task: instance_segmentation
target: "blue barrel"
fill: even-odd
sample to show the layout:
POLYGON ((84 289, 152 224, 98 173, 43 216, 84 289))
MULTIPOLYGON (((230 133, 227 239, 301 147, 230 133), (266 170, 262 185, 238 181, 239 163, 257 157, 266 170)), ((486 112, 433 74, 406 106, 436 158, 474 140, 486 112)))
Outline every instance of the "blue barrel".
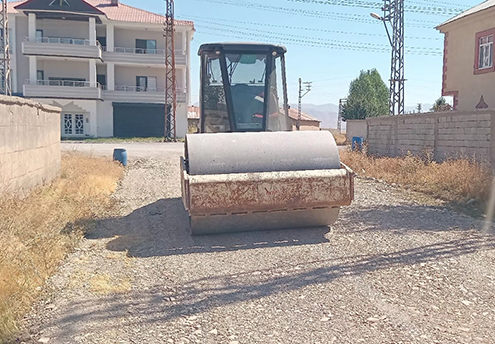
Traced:
POLYGON ((113 152, 113 160, 119 161, 123 166, 127 166, 127 154, 126 149, 120 148, 116 148, 113 152))
POLYGON ((352 137, 352 148, 353 152, 355 150, 361 151, 363 142, 363 138, 361 137, 352 137))

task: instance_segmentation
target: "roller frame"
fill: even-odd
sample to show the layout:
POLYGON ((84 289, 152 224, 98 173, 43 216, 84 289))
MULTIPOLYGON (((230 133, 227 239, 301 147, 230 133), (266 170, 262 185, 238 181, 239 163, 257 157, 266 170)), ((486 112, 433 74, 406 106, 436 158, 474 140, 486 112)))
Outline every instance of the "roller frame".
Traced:
POLYGON ((295 228, 303 225, 307 227, 323 225, 328 225, 335 221, 340 206, 350 205, 354 197, 354 183, 352 170, 342 163, 340 169, 239 173, 205 175, 188 175, 185 160, 181 156, 181 180, 182 198, 184 205, 190 216, 193 234, 247 230, 278 228, 290 227, 291 222, 295 228), (283 214, 278 220, 288 219, 278 223, 268 224, 257 223, 268 220, 275 213, 283 214), (215 229, 215 225, 235 226, 238 222, 240 228, 229 228, 215 229), (306 219, 300 224, 294 222, 303 212, 306 219), (243 225, 241 219, 249 219, 243 225), (195 225, 195 221, 199 223, 204 225, 195 225))

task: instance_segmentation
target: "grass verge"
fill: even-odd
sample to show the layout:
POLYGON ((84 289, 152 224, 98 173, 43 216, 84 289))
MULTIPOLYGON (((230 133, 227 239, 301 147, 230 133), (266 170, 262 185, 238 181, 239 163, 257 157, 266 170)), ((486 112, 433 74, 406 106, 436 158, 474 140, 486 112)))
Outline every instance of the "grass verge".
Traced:
POLYGON ((108 159, 91 157, 74 154, 65 154, 62 159, 61 175, 52 185, 35 190, 31 195, 24 199, 1 197, 0 202, 0 344, 11 340, 18 330, 17 321, 27 310, 37 295, 39 288, 53 272, 82 236, 85 224, 111 210, 112 204, 110 196, 115 190, 118 180, 124 175, 121 166, 108 159))
POLYGON ((358 174, 409 187, 410 189, 424 193, 454 204, 465 204, 471 200, 475 200, 481 206, 481 210, 485 208, 490 195, 492 177, 489 168, 470 159, 464 159, 448 160, 439 164, 426 157, 420 157, 409 155, 399 158, 389 158, 385 157, 379 158, 372 157, 360 152, 347 151, 340 152, 342 162, 349 166, 358 174))

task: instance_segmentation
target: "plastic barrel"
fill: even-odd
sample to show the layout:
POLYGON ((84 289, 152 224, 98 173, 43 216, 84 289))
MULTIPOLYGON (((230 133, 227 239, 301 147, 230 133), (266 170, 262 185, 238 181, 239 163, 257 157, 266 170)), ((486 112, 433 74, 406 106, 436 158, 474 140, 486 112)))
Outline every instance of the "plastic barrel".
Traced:
POLYGON ((127 154, 126 149, 120 148, 115 148, 113 152, 113 160, 116 160, 120 162, 123 166, 127 166, 127 154))
POLYGON ((352 137, 352 149, 353 151, 356 150, 360 151, 362 148, 363 138, 361 137, 352 137))

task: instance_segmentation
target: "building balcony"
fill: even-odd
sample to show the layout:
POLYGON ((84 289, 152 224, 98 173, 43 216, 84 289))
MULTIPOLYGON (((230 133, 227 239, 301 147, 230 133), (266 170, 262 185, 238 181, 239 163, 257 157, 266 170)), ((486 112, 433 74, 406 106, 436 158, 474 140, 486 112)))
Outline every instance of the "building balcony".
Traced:
POLYGON ((22 44, 22 51, 24 55, 43 56, 48 56, 71 57, 81 58, 102 59, 102 48, 97 41, 94 45, 91 45, 89 40, 85 39, 69 38, 39 37, 32 39, 26 37, 22 44))
POLYGON ((33 81, 27 80, 23 86, 23 96, 31 98, 57 98, 80 99, 101 99, 101 87, 99 83, 91 83, 87 81, 57 80, 41 80, 33 81))
MULTIPOLYGON (((165 49, 149 49, 133 48, 115 47, 111 52, 104 48, 103 57, 104 62, 110 62, 132 64, 144 64, 151 65, 155 64, 160 65, 165 65, 165 49)), ((186 66, 186 54, 181 50, 175 50, 175 61, 176 65, 186 66)))
MULTIPOLYGON (((128 102, 151 103, 165 103, 165 89, 161 88, 147 88, 139 86, 119 86, 115 85, 115 90, 111 90, 103 89, 103 99, 106 100, 120 102, 128 102)), ((176 93, 177 99, 177 104, 186 103, 186 89, 178 88, 176 93)))

